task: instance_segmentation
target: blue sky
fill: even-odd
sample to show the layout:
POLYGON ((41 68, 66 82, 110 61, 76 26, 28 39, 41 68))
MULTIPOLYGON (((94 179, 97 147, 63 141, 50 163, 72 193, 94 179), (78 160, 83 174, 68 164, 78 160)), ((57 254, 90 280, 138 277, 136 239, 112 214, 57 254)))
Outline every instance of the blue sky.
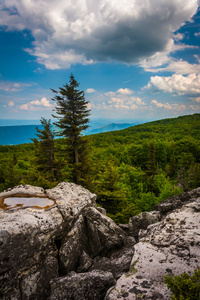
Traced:
POLYGON ((57 89, 69 81, 69 77, 72 72, 80 85, 80 89, 85 91, 85 97, 89 102, 92 118, 111 118, 127 120, 153 120, 189 114, 200 113, 200 13, 198 0, 97 0, 1 0, 0 5, 0 119, 39 119, 43 117, 50 118, 55 104, 51 99, 53 96, 50 88, 57 89))

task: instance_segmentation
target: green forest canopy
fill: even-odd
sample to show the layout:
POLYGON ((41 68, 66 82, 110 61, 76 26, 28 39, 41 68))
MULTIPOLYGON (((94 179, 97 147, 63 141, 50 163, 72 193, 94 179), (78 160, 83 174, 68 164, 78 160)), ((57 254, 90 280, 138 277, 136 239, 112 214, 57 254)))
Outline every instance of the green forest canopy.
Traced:
MULTIPOLYGON (((127 222, 129 217, 134 215, 142 211, 150 211, 155 204, 168 197, 200 186, 200 114, 184 116, 176 118, 160 120, 134 126, 123 130, 92 135, 83 137, 87 140, 89 145, 87 150, 89 154, 89 158, 85 163, 85 168, 90 171, 83 185, 91 191, 96 193, 98 197, 98 204, 106 208, 108 214, 118 223, 127 222)), ((61 181, 70 181, 71 175, 70 165, 63 153, 63 139, 55 139, 55 154, 56 162, 59 167, 59 172, 60 176, 58 181, 50 181, 47 174, 38 170, 35 161, 35 157, 34 144, 24 144, 12 146, 0 146, 0 191, 19 184, 28 184, 51 188, 61 181)))

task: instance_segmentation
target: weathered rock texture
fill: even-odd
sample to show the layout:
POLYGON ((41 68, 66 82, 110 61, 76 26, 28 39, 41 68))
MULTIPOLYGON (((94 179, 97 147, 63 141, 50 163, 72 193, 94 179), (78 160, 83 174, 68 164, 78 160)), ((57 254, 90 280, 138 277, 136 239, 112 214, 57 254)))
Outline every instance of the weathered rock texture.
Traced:
POLYGON ((74 299, 81 300, 102 300, 105 295, 105 290, 109 289, 114 283, 115 285, 115 280, 111 272, 104 272, 96 270, 91 272, 85 273, 80 273, 78 274, 74 272, 70 273, 68 277, 59 278, 51 282, 51 288, 52 292, 49 300, 76 300, 74 299))
POLYGON ((143 212, 138 215, 133 217, 129 219, 129 234, 135 238, 137 241, 138 239, 139 232, 141 229, 145 229, 151 224, 153 224, 159 222, 161 218, 161 213, 158 211, 155 211, 151 212, 143 212))
MULTIPOLYGON (((170 293, 167 287, 164 283, 164 276, 171 274, 178 275, 184 272, 191 273, 199 266, 200 258, 200 188, 189 192, 166 200, 154 208, 163 213, 161 222, 149 225, 146 229, 139 230, 139 242, 134 246, 135 251, 129 272, 125 273, 117 282, 114 288, 109 290, 105 299, 108 300, 125 299, 129 300, 142 299, 161 299, 166 300, 170 299, 170 293), (173 211, 169 213, 170 207, 173 211), (170 201, 174 201, 172 204, 170 201)), ((131 229, 133 232, 133 223, 131 219, 131 229)), ((145 215, 145 220, 148 218, 145 215)))
MULTIPOLYGON (((21 194, 37 196, 47 196, 55 199, 56 205, 46 210, 39 208, 29 208, 5 210, 0 209, 1 226, 0 235, 0 298, 7 300, 30 299, 39 300, 46 299, 50 296, 50 281, 60 276, 67 275, 70 271, 85 272, 93 265, 93 261, 96 256, 101 257, 124 245, 126 241, 126 234, 113 221, 98 211, 95 202, 96 196, 80 186, 70 183, 60 183, 57 187, 50 190, 44 191, 42 188, 25 185, 16 187, 8 190, 0 194, 0 198, 21 194)), ((106 289, 114 283, 112 278, 103 290, 102 286, 99 290, 102 299, 102 295, 106 293, 106 289)), ((101 282, 106 281, 110 274, 105 273, 105 280, 102 272, 99 276, 101 277, 101 282)), ((70 283, 71 277, 65 280, 70 283)), ((90 288, 87 283, 84 289, 90 288)), ((93 284, 95 290, 95 282, 99 281, 96 279, 93 284)), ((75 292, 79 295, 78 291, 75 292)))
POLYGON ((199 266, 200 256, 200 188, 165 200, 154 208, 153 212, 143 213, 130 219, 129 225, 117 226, 111 219, 107 217, 104 210, 97 209, 95 201, 96 196, 80 186, 69 183, 61 183, 55 188, 45 191, 41 188, 24 185, 10 189, 0 194, 0 198, 17 194, 37 196, 46 196, 55 199, 55 205, 47 209, 28 207, 22 209, 0 210, 0 299, 7 300, 107 300, 125 299, 129 300, 140 299, 170 299, 169 291, 164 283, 164 276, 172 273, 176 275, 185 272, 191 272, 199 266))

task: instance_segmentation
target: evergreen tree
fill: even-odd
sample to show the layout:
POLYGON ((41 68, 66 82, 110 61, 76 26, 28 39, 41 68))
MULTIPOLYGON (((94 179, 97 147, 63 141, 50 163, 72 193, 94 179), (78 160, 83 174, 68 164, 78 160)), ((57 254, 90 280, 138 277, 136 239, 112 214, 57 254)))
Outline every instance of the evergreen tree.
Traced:
POLYGON ((173 178, 175 177, 176 171, 176 162, 174 148, 174 144, 172 141, 171 146, 171 153, 170 164, 169 173, 168 175, 173 178))
POLYGON ((43 130, 42 130, 37 127, 36 130, 37 131, 36 135, 38 138, 30 139, 34 142, 35 146, 35 151, 37 167, 38 171, 40 171, 44 174, 45 174, 47 180, 54 181, 56 180, 56 176, 58 172, 58 166, 56 165, 55 158, 54 137, 54 133, 51 129, 51 121, 50 119, 48 120, 44 118, 41 118, 41 123, 43 126, 43 130))
POLYGON ((196 163, 192 163, 189 170, 189 187, 191 188, 195 188, 199 186, 200 184, 200 164, 196 163))
POLYGON ((153 186, 154 184, 154 177, 156 173, 156 159, 155 155, 156 151, 154 142, 151 142, 149 145, 148 160, 147 165, 147 169, 146 173, 151 179, 150 181, 153 186))
POLYGON ((5 171, 5 175, 6 179, 5 178, 6 188, 11 187, 12 187, 18 184, 19 179, 17 175, 15 167, 16 167, 18 160, 15 151, 13 151, 10 159, 9 159, 7 167, 5 171))
POLYGON ((124 204, 125 206, 126 193, 125 189, 124 189, 122 184, 120 184, 120 176, 117 170, 117 168, 114 164, 114 162, 110 156, 109 162, 108 160, 106 167, 105 165, 104 168, 104 172, 100 173, 99 183, 96 184, 96 187, 94 191, 97 195, 98 197, 97 199, 98 203, 102 205, 106 210, 108 214, 110 214, 114 215, 122 211, 124 204))
POLYGON ((82 137, 82 131, 87 129, 90 126, 88 126, 90 111, 87 107, 88 102, 85 99, 84 92, 78 89, 79 83, 75 79, 73 75, 71 74, 69 83, 64 86, 57 91, 52 89, 52 91, 56 94, 53 99, 57 105, 54 111, 58 114, 52 116, 59 120, 54 124, 61 130, 58 134, 66 138, 66 150, 68 154, 68 161, 72 164, 73 176, 73 180, 77 183, 81 183, 83 180, 82 169, 86 160, 87 160, 85 153, 84 141, 82 137))
POLYGON ((178 186, 182 189, 184 190, 182 191, 187 191, 188 189, 188 181, 187 179, 185 167, 182 164, 180 160, 179 162, 179 168, 177 176, 178 186))

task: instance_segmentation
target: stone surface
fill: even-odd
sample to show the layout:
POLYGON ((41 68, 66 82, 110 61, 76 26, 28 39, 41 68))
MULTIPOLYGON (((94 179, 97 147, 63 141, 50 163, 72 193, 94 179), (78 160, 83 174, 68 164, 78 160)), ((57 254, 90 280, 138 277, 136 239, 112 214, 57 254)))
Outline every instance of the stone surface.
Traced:
POLYGON ((175 210, 167 215, 161 222, 148 226, 147 230, 140 230, 139 241, 134 247, 135 251, 129 272, 123 275, 117 282, 114 288, 107 293, 106 300, 125 299, 129 300, 142 299, 162 299, 166 300, 170 299, 170 293, 167 287, 164 283, 164 276, 171 274, 178 275, 184 272, 193 273, 194 269, 198 267, 200 259, 200 197, 195 200, 197 201, 186 204, 180 209, 175 210))
MULTIPOLYGON (((70 183, 60 183, 57 187, 45 191, 41 188, 27 185, 13 188, 6 191, 0 194, 0 198, 16 195, 45 196, 55 200, 55 205, 46 210, 38 207, 28 207, 6 210, 0 209, 1 226, 0 237, 0 297, 5 300, 10 299, 14 300, 23 299, 43 300, 50 296, 50 280, 57 278, 62 275, 67 275, 70 271, 85 272, 93 265, 93 261, 96 256, 102 257, 123 246, 126 242, 126 236, 123 230, 118 227, 111 219, 106 216, 104 210, 97 210, 95 200, 97 196, 80 186, 70 183)), ((113 277, 102 271, 95 278, 94 283, 100 280, 99 291, 97 286, 97 290, 95 295, 99 294, 96 299, 100 299, 113 282, 113 277), (105 283, 108 279, 109 284, 105 283)), ((84 288, 84 293, 90 293, 88 284, 84 288)), ((126 265, 131 262, 131 254, 126 260, 126 265)), ((91 281, 92 283, 91 275, 88 275, 91 281)), ((77 295, 82 292, 76 291, 77 295)), ((93 271, 91 274, 98 274, 93 271)), ((79 278, 78 275, 74 278, 79 278)))
POLYGON ((65 237, 62 241, 61 247, 59 253, 60 258, 61 272, 66 274, 72 271, 86 271, 90 267, 92 263, 92 259, 97 256, 105 256, 111 251, 116 248, 122 247, 126 241, 126 236, 122 230, 109 218, 99 212, 96 208, 92 207, 87 207, 83 209, 82 213, 74 224, 72 228, 65 237))
POLYGON ((169 212, 175 209, 180 208, 187 203, 191 202, 196 201, 197 198, 200 197, 200 187, 190 191, 174 196, 171 197, 164 200, 155 206, 154 205, 153 210, 156 210, 161 212, 161 214, 165 215, 169 212))
POLYGON ((0 194, 0 198, 5 197, 11 196, 17 194, 23 194, 35 196, 46 196, 46 195, 43 188, 39 187, 37 187, 29 185, 19 185, 19 186, 11 188, 9 188, 0 194))
POLYGON ((122 247, 125 243, 126 239, 126 235, 120 227, 116 225, 114 221, 108 217, 100 213, 98 210, 93 207, 88 207, 83 210, 83 215, 86 219, 87 233, 89 245, 92 257, 99 256, 99 255, 103 256, 107 255, 108 252, 117 247, 122 247))
POLYGON ((0 194, 0 198, 20 194, 36 196, 45 196, 55 199, 55 205, 48 209, 27 207, 20 209, 0 210, 0 298, 4 300, 37 300, 54 299, 93 300, 108 300, 125 299, 129 300, 140 299, 158 299, 169 300, 170 296, 164 281, 164 276, 171 273, 175 275, 185 272, 192 272, 199 265, 200 253, 200 188, 165 200, 158 205, 154 207, 154 212, 143 213, 131 219, 128 225, 117 226, 111 219, 107 217, 104 210, 96 208, 95 200, 96 196, 80 186, 69 183, 60 183, 56 188, 46 191, 39 187, 33 187, 28 185, 16 187, 0 194), (114 278, 118 279, 115 286, 114 278), (138 238, 138 244, 133 237, 138 238), (127 237, 126 232, 132 235, 127 237))
POLYGON ((93 264, 89 270, 97 270, 95 269, 112 272, 113 276, 114 275, 115 279, 117 279, 130 269, 131 262, 134 252, 134 246, 136 243, 135 239, 129 236, 128 236, 125 244, 122 248, 113 250, 107 257, 96 257, 93 262, 93 264))
POLYGON ((106 215, 106 210, 102 207, 97 207, 97 210, 104 215, 106 215))
POLYGON ((103 300, 107 290, 114 284, 115 284, 115 280, 112 273, 95 270, 87 273, 79 273, 79 274, 72 272, 68 276, 57 279, 51 281, 51 290, 52 292, 49 300, 76 300, 74 299, 81 300, 103 300))
POLYGON ((78 219, 74 224, 73 228, 65 235, 67 236, 63 238, 59 252, 60 262, 61 271, 63 274, 67 274, 71 271, 76 271, 80 265, 79 262, 83 252, 86 244, 87 244, 87 237, 85 234, 85 225, 84 218, 81 214, 78 219))
POLYGON ((71 225, 75 218, 80 214, 83 209, 84 208, 88 206, 95 206, 96 208, 96 195, 91 193, 86 189, 81 186, 71 183, 65 182, 61 182, 63 183, 59 183, 56 187, 52 189, 46 190, 46 195, 56 200, 59 210, 64 219, 67 219, 70 226, 71 228, 71 225))
POLYGON ((61 241, 71 227, 73 222, 77 219, 84 207, 95 205, 95 195, 77 185, 69 183, 60 183, 55 189, 44 191, 43 188, 26 185, 7 190, 0 194, 0 199, 6 197, 18 194, 25 194, 37 196, 49 196, 55 199, 56 205, 46 210, 42 208, 29 208, 6 210, 0 209, 0 218, 1 222, 0 237, 0 295, 5 299, 22 299, 46 299, 50 291, 50 279, 57 277, 60 270, 58 257, 61 241))
POLYGON ((158 211, 153 211, 151 212, 143 212, 129 219, 129 230, 128 234, 132 236, 137 240, 138 240, 138 236, 139 232, 141 229, 145 229, 151 224, 157 223, 161 218, 161 213, 158 211))

